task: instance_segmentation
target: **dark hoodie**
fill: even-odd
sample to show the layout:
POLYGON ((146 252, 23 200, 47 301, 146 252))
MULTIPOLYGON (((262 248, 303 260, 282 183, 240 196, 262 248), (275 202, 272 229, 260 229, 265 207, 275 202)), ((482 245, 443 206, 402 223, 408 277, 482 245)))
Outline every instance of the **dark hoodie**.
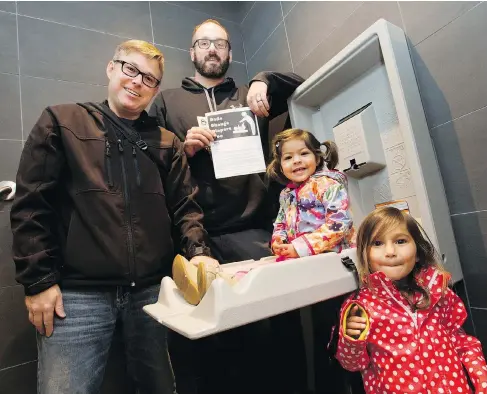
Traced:
MULTIPOLYGON (((262 175, 254 174, 215 180, 214 170, 211 155, 204 149, 196 153, 194 157, 189 159, 192 175, 198 184, 199 192, 196 198, 204 213, 204 226, 211 235, 234 232, 254 228, 264 227, 263 219, 266 213, 265 200, 267 190, 262 175)), ((189 129, 198 126, 197 116, 204 116, 207 112, 247 106, 246 98, 250 86, 236 86, 232 78, 226 78, 221 84, 207 89, 191 78, 184 78, 181 88, 165 90, 158 95, 149 113, 157 118, 160 126, 173 131, 183 142, 189 129)), ((304 80, 296 74, 290 73, 261 72, 250 82, 261 81, 268 85, 268 94, 271 107, 269 118, 259 118, 259 126, 266 160, 269 151, 268 134, 268 124, 271 119, 287 111, 287 100, 295 90, 304 80)))

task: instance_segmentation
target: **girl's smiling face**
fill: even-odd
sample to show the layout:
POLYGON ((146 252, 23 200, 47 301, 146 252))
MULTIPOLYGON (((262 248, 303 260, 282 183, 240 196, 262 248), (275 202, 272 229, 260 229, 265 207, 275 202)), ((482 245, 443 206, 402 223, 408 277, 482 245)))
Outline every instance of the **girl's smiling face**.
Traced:
POLYGON ((288 180, 296 184, 300 184, 306 181, 309 177, 315 173, 318 163, 314 153, 308 148, 303 140, 299 139, 293 139, 283 143, 280 162, 283 174, 288 180))

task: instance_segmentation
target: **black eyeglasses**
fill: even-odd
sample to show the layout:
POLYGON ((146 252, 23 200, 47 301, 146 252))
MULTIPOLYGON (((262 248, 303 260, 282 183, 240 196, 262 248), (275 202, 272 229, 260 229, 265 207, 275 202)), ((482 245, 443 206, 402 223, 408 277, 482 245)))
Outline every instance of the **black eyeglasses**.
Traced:
POLYGON ((159 85, 161 81, 156 78, 152 75, 141 72, 138 68, 130 63, 120 60, 113 60, 113 62, 121 64, 121 69, 124 74, 130 77, 134 78, 138 76, 139 74, 142 75, 142 83, 151 88, 155 88, 159 85))
POLYGON ((216 49, 222 50, 230 47, 230 43, 227 40, 223 39, 217 39, 213 40, 209 39, 197 39, 193 45, 193 49, 196 44, 201 49, 208 49, 211 45, 211 43, 213 43, 216 49))

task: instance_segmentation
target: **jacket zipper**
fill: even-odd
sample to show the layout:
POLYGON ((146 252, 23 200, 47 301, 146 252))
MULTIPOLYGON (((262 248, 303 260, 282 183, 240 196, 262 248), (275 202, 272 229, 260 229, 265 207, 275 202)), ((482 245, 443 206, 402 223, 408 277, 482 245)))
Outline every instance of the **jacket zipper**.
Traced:
POLYGON ((301 185, 299 185, 295 190, 296 213, 296 219, 294 224, 295 238, 297 238, 301 235, 298 235, 299 233, 300 212, 299 207, 299 193, 301 189, 301 185))
POLYGON ((404 310, 411 318, 413 320, 414 326, 416 330, 415 336, 417 336, 418 332, 417 312, 411 312, 410 308, 406 307, 401 301, 394 296, 390 290, 384 283, 381 279, 381 285, 391 298, 395 300, 397 304, 399 304, 404 310))
POLYGON ((141 184, 141 176, 140 174, 138 162, 136 154, 136 150, 135 146, 132 146, 132 153, 134 164, 136 175, 136 182, 137 186, 140 186, 141 184))
POLYGON ((110 144, 108 140, 109 139, 105 139, 105 166, 107 173, 107 181, 109 188, 112 188, 113 186, 112 172, 111 165, 111 161, 110 156, 111 158, 110 148, 110 144))
POLYGON ((120 160, 121 164, 122 176, 123 190, 127 231, 128 242, 127 245, 129 256, 129 266, 130 286, 135 286, 135 263, 133 245, 133 231, 131 219, 130 202, 130 195, 127 181, 124 156, 124 150, 122 142, 119 138, 117 142, 120 155, 120 160), (133 271, 131 269, 133 266, 133 271))
MULTIPOLYGON (((419 328, 417 320, 418 316, 416 311, 412 312, 399 300, 395 297, 390 290, 384 283, 381 279, 380 281, 382 286, 392 299, 394 299, 405 311, 405 312, 411 316, 415 327, 415 338, 419 345, 419 341, 417 341, 419 332, 419 328)), ((444 389, 448 391, 444 394, 452 394, 452 392, 447 384, 444 383, 445 377, 444 373, 442 371, 441 379, 440 381, 444 389)), ((432 283, 436 282, 435 281, 437 276, 437 272, 435 272, 428 285, 428 288, 431 289, 432 283)))

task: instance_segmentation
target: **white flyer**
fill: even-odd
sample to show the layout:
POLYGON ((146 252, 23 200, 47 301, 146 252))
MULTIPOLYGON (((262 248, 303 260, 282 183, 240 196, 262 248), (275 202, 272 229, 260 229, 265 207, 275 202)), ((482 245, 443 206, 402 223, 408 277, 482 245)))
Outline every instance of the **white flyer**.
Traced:
MULTIPOLYGON (((206 113, 207 128, 214 131, 217 136, 216 141, 211 144, 211 151, 215 173, 215 177, 218 179, 255 173, 259 173, 264 172, 266 168, 263 151, 257 119, 248 107, 238 108, 206 113)), ((198 119, 200 126, 201 124, 200 119, 198 119)))

